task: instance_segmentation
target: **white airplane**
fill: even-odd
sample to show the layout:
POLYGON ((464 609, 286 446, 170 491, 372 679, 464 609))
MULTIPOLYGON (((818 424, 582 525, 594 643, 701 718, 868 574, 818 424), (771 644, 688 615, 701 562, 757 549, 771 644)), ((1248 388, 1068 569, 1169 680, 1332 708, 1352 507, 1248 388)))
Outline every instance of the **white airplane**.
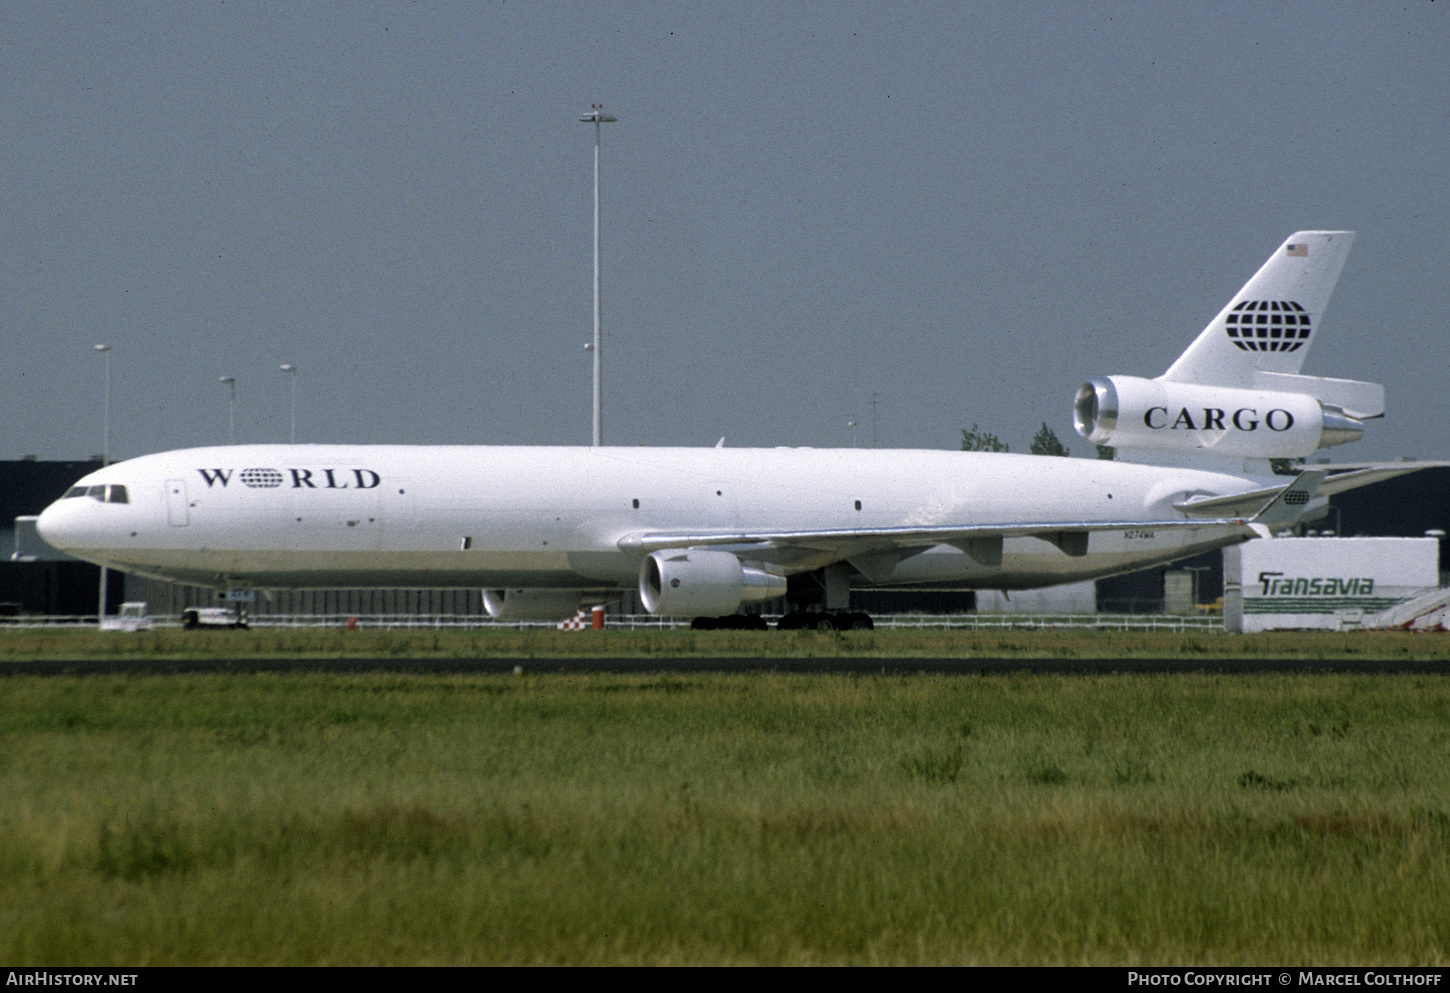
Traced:
POLYGON ((1425 463, 1306 468, 1293 477, 1273 475, 1270 459, 1294 460, 1362 436, 1363 420, 1383 416, 1382 385, 1299 375, 1353 239, 1353 232, 1309 231, 1292 234, 1162 376, 1094 378, 1077 390, 1075 428, 1090 442, 1116 448, 1115 461, 952 451, 682 448, 251 445, 188 449, 135 458, 93 471, 39 516, 38 531, 54 547, 103 566, 218 589, 325 588, 481 588, 492 617, 558 619, 635 587, 650 613, 724 621, 742 606, 783 596, 824 609, 788 615, 784 626, 870 627, 869 616, 848 611, 850 589, 1023 589, 1124 573, 1273 533, 1324 511, 1330 495, 1423 467, 1425 463))

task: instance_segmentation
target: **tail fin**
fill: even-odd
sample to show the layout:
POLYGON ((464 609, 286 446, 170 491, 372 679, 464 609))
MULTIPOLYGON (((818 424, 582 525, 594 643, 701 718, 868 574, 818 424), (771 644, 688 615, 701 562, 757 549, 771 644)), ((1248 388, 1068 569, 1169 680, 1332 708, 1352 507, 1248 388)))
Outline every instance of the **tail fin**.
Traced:
POLYGON ((1355 235, 1346 231, 1296 232, 1281 246, 1163 375, 1151 380, 1128 376, 1096 377, 1080 387, 1074 402, 1074 422, 1079 434, 1098 445, 1114 447, 1125 459, 1163 465, 1220 465, 1226 471, 1269 472, 1269 459, 1304 459, 1322 448, 1357 440, 1363 433, 1365 420, 1384 415, 1385 390, 1380 384, 1299 374, 1355 235))
POLYGON ((1160 378, 1166 381, 1223 387, 1254 388, 1257 373, 1298 374, 1353 242, 1354 231, 1301 231, 1290 236, 1160 378))

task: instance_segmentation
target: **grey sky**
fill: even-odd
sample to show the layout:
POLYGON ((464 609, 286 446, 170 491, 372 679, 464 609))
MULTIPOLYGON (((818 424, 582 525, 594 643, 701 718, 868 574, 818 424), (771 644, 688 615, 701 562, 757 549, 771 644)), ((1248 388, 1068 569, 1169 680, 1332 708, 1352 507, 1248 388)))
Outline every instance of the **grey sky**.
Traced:
POLYGON ((1071 394, 1090 374, 1158 375, 1285 237, 1299 228, 1352 228, 1360 234, 1304 372, 1384 382, 1390 414, 1335 457, 1443 456, 1450 287, 1450 4, 1440 3, 463 3, 11 3, 0 4, 0 304, 2 317, 0 458, 84 456, 101 449, 102 341, 113 345, 112 451, 119 456, 227 440, 225 373, 237 376, 239 441, 286 441, 290 392, 283 361, 299 365, 299 441, 588 444, 592 129, 576 118, 597 101, 621 119, 604 130, 605 435, 611 444, 843 445, 869 441, 876 392, 879 446, 952 448, 973 421, 1022 450, 1043 420, 1079 455, 1091 448, 1071 431, 1071 394))

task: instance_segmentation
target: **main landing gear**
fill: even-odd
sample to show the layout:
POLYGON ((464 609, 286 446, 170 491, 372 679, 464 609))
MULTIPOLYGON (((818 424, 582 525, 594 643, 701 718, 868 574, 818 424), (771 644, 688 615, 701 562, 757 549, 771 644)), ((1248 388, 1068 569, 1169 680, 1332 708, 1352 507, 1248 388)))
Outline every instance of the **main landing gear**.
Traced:
POLYGON ((861 612, 796 611, 782 616, 777 625, 777 630, 797 630, 810 629, 822 631, 830 630, 847 631, 865 631, 874 630, 874 623, 868 614, 861 612))
POLYGON ((864 631, 874 630, 874 623, 867 613, 849 611, 851 568, 844 563, 836 563, 814 572, 790 576, 787 597, 792 609, 782 617, 777 625, 777 630, 864 631))
MULTIPOLYGON (((851 568, 844 563, 837 563, 813 572, 790 576, 786 599, 791 608, 777 623, 776 630, 859 631, 874 631, 874 623, 867 613, 849 611, 851 568)), ((733 614, 721 617, 697 617, 691 623, 692 630, 768 630, 767 622, 758 615, 733 614)))
POLYGON ((692 630, 750 630, 763 631, 768 630, 768 624, 763 617, 756 615, 735 614, 716 617, 697 617, 693 618, 690 625, 692 630))

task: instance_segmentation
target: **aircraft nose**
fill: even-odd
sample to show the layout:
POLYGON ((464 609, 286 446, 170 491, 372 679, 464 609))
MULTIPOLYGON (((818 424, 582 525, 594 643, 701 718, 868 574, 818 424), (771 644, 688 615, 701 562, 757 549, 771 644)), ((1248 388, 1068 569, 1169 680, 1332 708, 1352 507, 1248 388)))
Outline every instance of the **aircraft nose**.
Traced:
POLYGON ((44 542, 61 551, 71 552, 80 548, 87 530, 83 517, 83 507, 76 506, 89 501, 72 499, 56 501, 44 509, 36 520, 36 528, 44 542))

